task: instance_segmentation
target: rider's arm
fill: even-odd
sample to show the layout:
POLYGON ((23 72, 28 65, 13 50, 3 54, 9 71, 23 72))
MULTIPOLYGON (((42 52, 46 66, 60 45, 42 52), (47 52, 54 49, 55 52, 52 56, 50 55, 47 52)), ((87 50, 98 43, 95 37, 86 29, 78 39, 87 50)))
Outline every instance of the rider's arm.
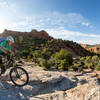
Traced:
POLYGON ((7 48, 2 45, 1 44, 1 48, 0 48, 2 51, 2 52, 6 53, 10 53, 14 55, 14 52, 10 49, 12 48, 7 48))
POLYGON ((7 53, 7 46, 5 45, 7 45, 6 41, 2 42, 0 45, 0 49, 3 53, 7 53))
POLYGON ((3 52, 7 54, 7 53, 10 54, 14 55, 14 53, 11 49, 11 46, 9 46, 5 43, 7 42, 3 42, 0 47, 0 48, 2 51, 3 52))
POLYGON ((7 52, 2 44, 0 48, 2 51, 2 52, 7 53, 7 52))

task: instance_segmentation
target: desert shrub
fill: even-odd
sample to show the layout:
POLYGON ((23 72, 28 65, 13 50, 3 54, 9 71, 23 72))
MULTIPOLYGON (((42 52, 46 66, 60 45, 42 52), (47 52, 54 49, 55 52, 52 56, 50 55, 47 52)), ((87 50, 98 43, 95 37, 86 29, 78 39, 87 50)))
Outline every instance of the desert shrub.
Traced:
POLYGON ((65 59, 61 61, 59 69, 60 68, 62 70, 68 70, 69 64, 69 62, 65 59))
POLYGON ((30 55, 28 55, 27 58, 28 61, 32 61, 32 59, 30 55))
POLYGON ((21 54, 22 57, 23 55, 26 59, 29 54, 28 50, 23 50, 21 54))
POLYGON ((41 51, 39 50, 35 50, 32 54, 34 58, 42 57, 41 56, 41 51))
POLYGON ((55 66, 56 65, 55 60, 52 56, 48 61, 49 65, 51 66, 55 66))
POLYGON ((98 65, 95 67, 95 71, 96 70, 100 71, 100 65, 98 65))
POLYGON ((24 59, 26 59, 26 57, 24 56, 21 57, 24 59))
POLYGON ((96 70, 100 71, 100 65, 96 65, 95 70, 96 70))
POLYGON ((37 50, 30 52, 32 56, 33 61, 37 63, 39 57, 40 59, 41 55, 41 51, 40 50, 37 50))
POLYGON ((92 57, 93 62, 94 61, 98 61, 99 59, 100 58, 96 55, 92 57))
POLYGON ((39 57, 38 59, 37 57, 38 63, 40 66, 40 62, 44 60, 43 58, 39 57))
POLYGON ((69 65, 71 65, 73 61, 72 54, 68 51, 64 49, 62 49, 58 52, 56 52, 55 57, 54 55, 55 59, 55 60, 57 63, 61 63, 62 60, 66 59, 66 61, 67 61, 69 65))
POLYGON ((83 71, 84 67, 81 63, 81 62, 77 63, 73 63, 73 65, 69 68, 72 69, 74 71, 79 71, 77 72, 83 71))
POLYGON ((86 64, 87 68, 92 69, 94 68, 94 64, 91 62, 86 64))
POLYGON ((92 57, 92 62, 95 64, 93 65, 97 65, 98 61, 99 61, 99 57, 97 55, 92 57))
POLYGON ((74 71, 78 71, 78 69, 79 65, 75 63, 74 64, 73 66, 72 64, 72 70, 74 71))
POLYGON ((85 57, 81 57, 80 60, 81 61, 85 61, 86 58, 85 57))
POLYGON ((47 59, 49 59, 51 57, 52 53, 50 48, 46 48, 42 50, 41 53, 42 58, 47 59))
POLYGON ((100 59, 98 63, 95 67, 95 70, 99 70, 100 72, 100 59))
POLYGON ((91 56, 87 56, 85 60, 85 63, 90 63, 91 61, 91 56))
POLYGON ((49 69, 49 65, 47 61, 47 60, 44 59, 40 61, 40 63, 41 67, 45 70, 48 70, 49 69))

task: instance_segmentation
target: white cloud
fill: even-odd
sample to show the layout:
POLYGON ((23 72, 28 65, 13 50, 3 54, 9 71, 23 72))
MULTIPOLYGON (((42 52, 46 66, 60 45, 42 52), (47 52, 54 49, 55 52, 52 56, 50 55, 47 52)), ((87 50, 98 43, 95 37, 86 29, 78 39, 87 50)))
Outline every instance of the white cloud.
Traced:
MULTIPOLYGON (((53 28, 51 27, 55 28, 62 27, 71 28, 69 27, 74 28, 78 28, 80 26, 86 27, 90 27, 92 26, 90 22, 80 14, 76 13, 70 13, 64 14, 57 12, 48 12, 50 13, 45 13, 41 15, 37 15, 35 14, 30 16, 26 15, 28 16, 17 16, 17 17, 19 20, 19 22, 15 22, 16 23, 15 27, 19 26, 19 23, 25 23, 24 24, 25 26, 28 25, 31 27, 33 26, 34 29, 34 26, 38 26, 38 28, 45 28, 43 29, 48 28, 53 28)), ((20 25, 21 28, 21 24, 20 25)))
POLYGON ((47 18, 48 18, 52 19, 48 21, 51 21, 51 24, 63 25, 72 26, 82 25, 88 27, 92 24, 87 20, 89 19, 84 18, 81 14, 77 13, 70 13, 64 14, 57 12, 52 12, 54 13, 47 14, 47 18))
POLYGON ((4 7, 4 8, 8 7, 11 8, 15 7, 15 4, 4 1, 0 1, 0 7, 4 7))
POLYGON ((8 3, 6 1, 2 1, 1 3, 0 1, 0 7, 8 7, 8 3))
POLYGON ((72 40, 79 43, 92 44, 100 44, 100 35, 92 34, 90 34, 78 32, 67 30, 66 30, 63 28, 60 28, 56 29, 46 29, 47 32, 52 36, 56 38, 60 38, 66 40, 72 40))
POLYGON ((90 24, 86 22, 84 22, 81 24, 88 27, 90 24))
POLYGON ((10 23, 10 24, 8 23, 4 24, 3 28, 6 27, 4 28, 13 29, 19 29, 17 28, 22 29, 20 28, 24 29, 26 30, 23 30, 23 31, 27 30, 27 28, 29 32, 32 29, 43 29, 47 31, 50 35, 56 38, 60 38, 70 40, 77 41, 75 42, 82 43, 95 44, 100 43, 100 35, 92 34, 88 34, 80 32, 78 32, 67 30, 67 27, 72 27, 70 28, 76 27, 74 28, 79 28, 79 26, 90 28, 93 28, 93 26, 89 21, 88 19, 84 18, 81 14, 75 13, 70 13, 64 14, 57 12, 49 13, 51 12, 40 15, 36 15, 36 14, 30 16, 26 15, 28 16, 23 15, 25 16, 14 16, 19 19, 18 20, 18 21, 10 23))
MULTIPOLYGON (((80 14, 78 13, 68 13, 64 14, 66 13, 61 13, 57 11, 53 11, 55 12, 47 12, 40 15, 38 14, 39 15, 35 14, 33 15, 19 16, 18 14, 19 18, 17 17, 19 19, 19 22, 18 22, 14 22, 16 23, 16 27, 17 27, 17 23, 18 23, 19 26, 20 21, 21 21, 23 22, 24 20, 24 24, 26 27, 27 23, 30 23, 28 24, 35 26, 33 25, 38 25, 40 28, 41 26, 45 28, 46 27, 56 27, 54 28, 61 27, 74 27, 72 28, 76 27, 76 28, 80 26, 84 27, 88 27, 92 28, 91 25, 90 21, 86 18, 80 14), (21 18, 22 20, 20 20, 21 18)), ((10 3, 6 1, 0 1, 0 7, 3 7, 5 9, 9 9, 9 11, 7 11, 12 13, 12 16, 16 17, 12 12, 17 13, 18 13, 17 11, 18 5, 16 3, 12 2, 12 4, 10 1, 10 3)))
POLYGON ((14 13, 18 11, 16 10, 18 7, 19 6, 15 4, 17 3, 13 3, 5 1, 0 1, 0 8, 2 8, 2 11, 5 9, 9 10, 9 12, 14 12, 14 13))

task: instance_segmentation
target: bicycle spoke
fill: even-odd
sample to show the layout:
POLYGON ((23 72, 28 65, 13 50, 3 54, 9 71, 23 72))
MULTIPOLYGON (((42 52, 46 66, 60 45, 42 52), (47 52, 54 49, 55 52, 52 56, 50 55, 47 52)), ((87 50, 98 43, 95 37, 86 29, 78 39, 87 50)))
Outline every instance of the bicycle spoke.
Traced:
POLYGON ((26 71, 22 68, 18 68, 20 67, 16 68, 11 72, 11 76, 13 83, 19 85, 20 86, 26 84, 27 81, 28 83, 28 75, 26 71))

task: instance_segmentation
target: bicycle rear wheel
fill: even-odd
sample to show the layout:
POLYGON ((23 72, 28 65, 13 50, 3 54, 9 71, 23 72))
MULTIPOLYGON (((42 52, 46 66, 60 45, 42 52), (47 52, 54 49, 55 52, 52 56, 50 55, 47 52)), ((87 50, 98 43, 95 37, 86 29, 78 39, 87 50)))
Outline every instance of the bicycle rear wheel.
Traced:
POLYGON ((15 85, 20 87, 26 85, 29 81, 29 77, 27 72, 24 68, 20 67, 15 67, 11 69, 10 74, 10 78, 11 80, 15 85))

